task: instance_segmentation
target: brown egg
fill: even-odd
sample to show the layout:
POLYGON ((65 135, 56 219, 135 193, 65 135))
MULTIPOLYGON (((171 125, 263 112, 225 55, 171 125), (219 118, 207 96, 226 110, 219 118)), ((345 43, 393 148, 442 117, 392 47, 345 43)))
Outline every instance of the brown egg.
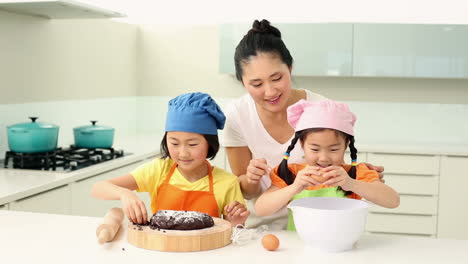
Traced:
POLYGON ((320 183, 321 183, 325 182, 325 178, 321 177, 323 176, 317 175, 311 175, 311 177, 320 183))
POLYGON ((268 235, 263 236, 262 240, 262 244, 265 249, 271 251, 278 249, 279 245, 279 240, 275 235, 271 234, 266 234, 268 235))

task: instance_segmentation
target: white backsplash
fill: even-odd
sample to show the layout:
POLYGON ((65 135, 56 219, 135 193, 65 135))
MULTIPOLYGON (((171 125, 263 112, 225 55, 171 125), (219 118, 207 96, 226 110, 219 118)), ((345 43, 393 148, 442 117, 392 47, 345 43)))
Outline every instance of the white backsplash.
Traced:
POLYGON ((463 144, 468 146, 468 105, 454 104, 398 103, 360 102, 348 102, 352 111, 357 115, 356 130, 356 138, 357 142, 361 141, 367 143, 413 144, 436 143, 452 145, 463 144))
MULTIPOLYGON (((164 132, 167 104, 171 97, 155 96, 149 97, 127 97, 86 100, 46 102, 36 103, 0 105, 0 158, 8 148, 6 132, 6 126, 27 121, 29 116, 39 116, 39 121, 53 123, 60 126, 59 139, 58 145, 63 147, 73 144, 73 127, 89 124, 89 120, 98 120, 100 125, 113 126, 116 130, 114 142, 118 144, 119 138, 123 140, 126 136, 138 134, 145 135, 151 134, 162 135, 164 132)), ((356 135, 357 147, 360 143, 414 144, 434 143, 454 145, 460 144, 468 145, 468 105, 446 104, 398 103, 359 102, 347 102, 358 118, 356 125, 356 135)), ((223 110, 234 98, 214 98, 223 110)))

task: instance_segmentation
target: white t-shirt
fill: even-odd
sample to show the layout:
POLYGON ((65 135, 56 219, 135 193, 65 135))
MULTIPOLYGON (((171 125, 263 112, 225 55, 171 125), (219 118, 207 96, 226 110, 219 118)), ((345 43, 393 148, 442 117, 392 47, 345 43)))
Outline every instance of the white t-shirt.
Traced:
MULTIPOLYGON (((246 94, 231 103, 225 112, 226 118, 226 122, 223 134, 223 147, 243 147, 247 146, 251 151, 253 159, 264 158, 271 168, 276 167, 281 162, 284 153, 287 149, 291 142, 292 136, 286 143, 281 144, 271 137, 264 127, 257 112, 255 102, 249 94, 246 94)), ((255 227, 262 224, 270 224, 281 218, 285 228, 287 220, 287 211, 285 207, 273 215, 266 217, 256 217, 253 206, 256 199, 247 202, 248 208, 252 213, 247 223, 248 227, 255 227)), ((304 163, 303 151, 299 143, 295 147, 290 154, 289 163, 304 163)), ((305 89, 306 95, 306 99, 310 101, 318 101, 326 99, 326 98, 318 94, 313 93, 305 89)), ((271 181, 269 176, 265 175, 260 181, 262 192, 270 187, 271 181)))

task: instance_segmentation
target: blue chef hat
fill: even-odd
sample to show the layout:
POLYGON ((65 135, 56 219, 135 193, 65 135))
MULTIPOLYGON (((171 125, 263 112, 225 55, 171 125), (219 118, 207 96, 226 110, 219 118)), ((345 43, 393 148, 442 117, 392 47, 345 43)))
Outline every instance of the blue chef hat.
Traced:
POLYGON ((224 129, 225 120, 225 116, 220 108, 212 98, 208 94, 197 92, 193 93, 187 93, 176 97, 169 101, 166 122, 166 132, 171 131, 179 131, 213 135, 217 135, 217 129, 224 129))

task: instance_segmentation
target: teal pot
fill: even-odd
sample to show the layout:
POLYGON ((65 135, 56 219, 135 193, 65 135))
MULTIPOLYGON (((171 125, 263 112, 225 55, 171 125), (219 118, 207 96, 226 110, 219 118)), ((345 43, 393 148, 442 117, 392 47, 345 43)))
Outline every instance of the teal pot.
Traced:
POLYGON ((21 123, 7 126, 7 132, 9 149, 14 152, 27 153, 49 152, 54 150, 57 148, 57 144, 59 129, 57 125, 47 123, 37 122, 36 123, 37 117, 29 117, 33 122, 21 123))
POLYGON ((114 135, 114 128, 106 126, 95 125, 97 121, 91 121, 92 125, 84 126, 77 127, 73 129, 74 135, 75 146, 81 148, 108 148, 112 147, 113 143, 114 135))

